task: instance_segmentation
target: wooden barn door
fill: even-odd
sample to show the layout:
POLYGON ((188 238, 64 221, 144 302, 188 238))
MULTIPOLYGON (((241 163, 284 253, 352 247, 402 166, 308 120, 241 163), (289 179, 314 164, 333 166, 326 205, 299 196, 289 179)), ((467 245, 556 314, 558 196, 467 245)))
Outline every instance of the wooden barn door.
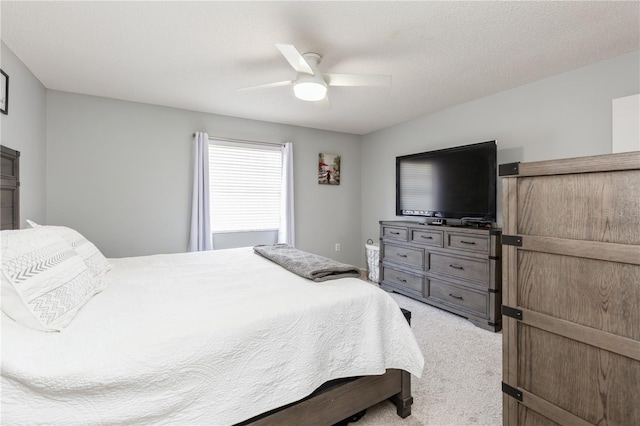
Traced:
POLYGON ((504 425, 640 425, 640 152, 533 163, 502 165, 500 174, 503 178, 503 403, 504 425))

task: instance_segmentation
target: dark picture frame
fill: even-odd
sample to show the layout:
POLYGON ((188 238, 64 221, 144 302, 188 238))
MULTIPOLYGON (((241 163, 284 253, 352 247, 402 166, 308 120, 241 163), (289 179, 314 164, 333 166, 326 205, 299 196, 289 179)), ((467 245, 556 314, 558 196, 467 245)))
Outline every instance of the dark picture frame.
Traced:
POLYGON ((0 112, 6 115, 8 114, 9 96, 9 76, 5 72, 0 69, 1 78, 0 79, 0 91, 1 89, 0 98, 0 112))

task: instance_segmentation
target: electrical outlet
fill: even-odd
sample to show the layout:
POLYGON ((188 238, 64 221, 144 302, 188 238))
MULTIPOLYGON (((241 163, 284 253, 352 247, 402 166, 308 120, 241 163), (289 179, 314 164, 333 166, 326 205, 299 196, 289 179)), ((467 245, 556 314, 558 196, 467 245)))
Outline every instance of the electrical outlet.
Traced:
POLYGON ((336 243, 335 246, 335 251, 338 252, 341 250, 341 246, 340 243, 336 243))

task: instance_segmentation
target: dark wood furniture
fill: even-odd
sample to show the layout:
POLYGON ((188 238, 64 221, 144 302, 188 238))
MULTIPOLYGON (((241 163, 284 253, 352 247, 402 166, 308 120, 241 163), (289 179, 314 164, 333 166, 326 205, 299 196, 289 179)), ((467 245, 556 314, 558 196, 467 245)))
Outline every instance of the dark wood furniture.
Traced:
POLYGON ((19 192, 20 188, 19 171, 19 164, 20 152, 2 145, 0 147, 0 229, 19 229, 20 225, 19 203, 19 192))
POLYGON ((398 415, 403 418, 410 416, 412 400, 410 393, 410 374, 401 370, 389 369, 384 375, 374 376, 365 376, 351 380, 333 382, 317 391, 309 397, 288 406, 263 414, 238 425, 266 426, 271 425, 329 426, 339 422, 386 399, 390 399, 396 404, 398 415))
POLYGON ((500 166, 504 192, 503 215, 504 286, 503 307, 503 424, 509 425, 640 425, 640 152, 627 153, 500 166))
MULTIPOLYGON (((299 401, 263 414, 236 425, 266 426, 294 425, 299 426, 327 426, 336 424, 384 400, 389 399, 396 405, 397 414, 403 419, 411 414, 411 407, 413 400, 411 393, 411 374, 405 371, 396 369, 389 369, 382 375, 361 377, 335 380, 324 385, 311 395, 299 401)), ((403 314, 410 324, 411 312, 402 308, 403 314)))
POLYGON ((425 225, 416 222, 398 221, 380 221, 380 284, 383 289, 397 292, 465 317, 478 326, 491 331, 501 330, 501 263, 499 257, 501 250, 499 229, 425 225))

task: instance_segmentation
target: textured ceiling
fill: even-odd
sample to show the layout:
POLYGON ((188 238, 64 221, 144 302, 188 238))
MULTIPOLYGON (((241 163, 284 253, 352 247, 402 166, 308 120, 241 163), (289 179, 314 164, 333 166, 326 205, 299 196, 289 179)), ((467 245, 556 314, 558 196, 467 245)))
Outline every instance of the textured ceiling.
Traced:
POLYGON ((218 114, 352 133, 364 134, 438 110, 625 53, 640 49, 640 2, 424 2, 327 2, 151 2, 1 2, 1 39, 49 89, 107 97, 218 114), (294 98, 290 86, 254 91, 237 91, 241 87, 294 79, 296 74, 276 48, 275 43, 293 43, 301 53, 312 51, 322 54, 321 72, 392 74, 392 87, 333 87, 328 90, 331 106, 328 110, 294 98))

